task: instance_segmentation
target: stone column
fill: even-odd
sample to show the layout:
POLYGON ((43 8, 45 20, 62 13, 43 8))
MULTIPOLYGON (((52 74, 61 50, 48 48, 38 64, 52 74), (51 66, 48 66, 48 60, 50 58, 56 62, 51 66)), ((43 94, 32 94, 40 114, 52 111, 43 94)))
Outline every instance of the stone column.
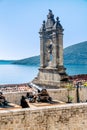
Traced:
POLYGON ((52 36, 53 44, 53 52, 52 50, 53 59, 52 64, 53 68, 57 68, 58 65, 57 60, 57 50, 58 52, 57 48, 58 50, 57 45, 57 39, 55 31, 52 36))
POLYGON ((45 67, 45 57, 44 44, 44 36, 42 35, 40 35, 40 67, 43 68, 45 67))
POLYGON ((59 33, 58 36, 59 49, 59 66, 63 66, 63 34, 61 33, 59 33))

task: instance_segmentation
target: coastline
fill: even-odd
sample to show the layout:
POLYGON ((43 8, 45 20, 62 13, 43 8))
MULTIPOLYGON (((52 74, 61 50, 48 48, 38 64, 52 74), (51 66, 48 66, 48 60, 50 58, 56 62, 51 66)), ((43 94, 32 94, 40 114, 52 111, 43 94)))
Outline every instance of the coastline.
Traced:
MULTIPOLYGON (((19 84, 1 84, 0 87, 0 91, 5 92, 14 92, 17 91, 15 92, 19 91, 21 92, 22 91, 30 91, 30 88, 29 83, 23 83, 19 84)), ((75 85, 75 82, 87 82, 87 74, 80 74, 78 75, 73 75, 69 76, 69 79, 71 82, 72 80, 75 85)))

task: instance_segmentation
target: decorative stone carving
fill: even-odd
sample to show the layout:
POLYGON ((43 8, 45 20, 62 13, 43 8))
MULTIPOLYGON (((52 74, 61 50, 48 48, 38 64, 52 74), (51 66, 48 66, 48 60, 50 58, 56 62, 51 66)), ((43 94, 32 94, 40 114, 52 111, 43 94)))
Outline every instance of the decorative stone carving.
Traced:
POLYGON ((59 17, 57 17, 55 21, 54 16, 51 9, 50 11, 50 9, 49 8, 49 12, 47 16, 47 20, 45 21, 43 21, 43 23, 41 27, 39 32, 40 36, 40 66, 39 73, 37 78, 37 82, 35 79, 34 82, 34 83, 43 85, 44 84, 48 86, 55 86, 59 87, 61 82, 61 80, 65 79, 67 77, 63 63, 63 32, 64 30, 61 24, 60 25, 59 17))

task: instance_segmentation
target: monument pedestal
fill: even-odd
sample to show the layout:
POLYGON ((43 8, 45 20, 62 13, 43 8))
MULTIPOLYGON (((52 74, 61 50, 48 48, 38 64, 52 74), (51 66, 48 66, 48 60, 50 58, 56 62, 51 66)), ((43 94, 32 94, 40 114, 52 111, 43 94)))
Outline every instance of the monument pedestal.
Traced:
POLYGON ((54 69, 50 68, 40 68, 39 71, 38 76, 33 80, 33 84, 34 83, 43 87, 50 88, 58 88, 63 87, 68 78, 67 74, 65 72, 65 68, 61 67, 57 68, 59 69, 53 68, 54 69))

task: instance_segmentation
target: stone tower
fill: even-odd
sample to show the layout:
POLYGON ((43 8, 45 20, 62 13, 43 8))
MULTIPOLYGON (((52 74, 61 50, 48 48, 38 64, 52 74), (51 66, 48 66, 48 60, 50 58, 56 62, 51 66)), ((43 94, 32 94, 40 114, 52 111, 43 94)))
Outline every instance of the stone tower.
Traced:
POLYGON ((46 87, 46 86, 50 88, 53 87, 61 87, 59 86, 63 85, 65 79, 67 79, 67 77, 63 63, 63 32, 64 30, 61 24, 60 25, 59 17, 57 17, 55 21, 54 16, 51 9, 50 11, 50 9, 49 8, 49 12, 47 16, 47 22, 43 21, 42 27, 41 27, 39 32, 40 36, 40 65, 38 77, 34 80, 34 83, 41 85, 46 87))

